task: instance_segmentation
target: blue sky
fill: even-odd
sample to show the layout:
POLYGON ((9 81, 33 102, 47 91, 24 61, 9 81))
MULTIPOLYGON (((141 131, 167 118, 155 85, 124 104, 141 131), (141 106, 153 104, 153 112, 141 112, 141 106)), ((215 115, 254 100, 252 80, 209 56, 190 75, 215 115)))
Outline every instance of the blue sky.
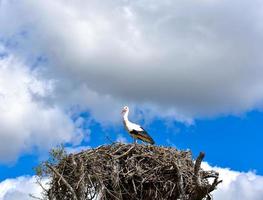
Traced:
POLYGON ((215 195, 216 200, 222 199, 261 200, 263 196, 263 168, 260 158, 263 151, 262 145, 263 115, 263 62, 262 55, 263 29, 261 25, 263 4, 260 0, 234 0, 230 2, 225 0, 151 1, 147 0, 123 1, 110 0, 103 4, 96 0, 80 1, 35 1, 31 0, 9 1, 0 1, 0 191, 0 200, 13 200, 20 196, 22 200, 28 200, 27 192, 40 193, 36 188, 33 167, 47 158, 49 149, 63 143, 70 152, 109 143, 112 141, 133 142, 123 127, 120 112, 124 104, 130 107, 130 119, 142 125, 155 140, 157 145, 170 146, 181 149, 191 149, 195 158, 201 150, 206 153, 204 168, 219 170, 224 181, 215 195), (252 185, 262 186, 259 190, 252 185))

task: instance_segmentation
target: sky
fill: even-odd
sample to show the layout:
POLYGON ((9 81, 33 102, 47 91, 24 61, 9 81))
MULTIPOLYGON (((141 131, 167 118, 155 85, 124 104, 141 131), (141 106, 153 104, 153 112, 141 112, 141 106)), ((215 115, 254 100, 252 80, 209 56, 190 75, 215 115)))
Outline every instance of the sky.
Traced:
POLYGON ((110 0, 102 3, 95 0, 56 0, 35 1, 31 0, 0 0, 0 168, 0 200, 29 200, 29 192, 40 196, 41 190, 35 182, 33 167, 48 157, 48 150, 60 144, 65 144, 68 152, 75 152, 115 141, 129 143, 133 142, 123 127, 120 111, 127 104, 130 108, 130 120, 141 124, 156 141, 156 145, 169 146, 184 150, 189 148, 195 157, 203 150, 206 154, 204 168, 218 170, 223 181, 214 195, 214 199, 263 200, 263 165, 260 159, 263 151, 263 78, 263 60, 261 55, 263 38, 263 2, 259 0, 183 0, 110 0))

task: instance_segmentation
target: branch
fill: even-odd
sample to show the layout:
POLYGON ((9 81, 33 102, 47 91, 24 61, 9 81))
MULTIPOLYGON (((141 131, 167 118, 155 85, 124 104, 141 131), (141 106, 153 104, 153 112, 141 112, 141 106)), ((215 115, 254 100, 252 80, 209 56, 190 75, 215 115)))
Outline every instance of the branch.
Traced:
POLYGON ((213 182, 210 188, 209 187, 209 192, 212 192, 216 187, 216 186, 222 182, 222 180, 218 181, 218 177, 216 177, 213 182))
POLYGON ((47 163, 46 162, 46 166, 52 171, 57 175, 55 176, 58 176, 67 187, 69 189, 73 196, 73 200, 78 200, 77 196, 74 190, 71 186, 59 172, 53 167, 47 163))
POLYGON ((198 157, 195 162, 194 171, 194 176, 195 174, 194 179, 194 180, 198 187, 202 186, 201 185, 200 176, 199 177, 199 172, 201 165, 201 163, 205 155, 204 152, 200 152, 199 156, 198 157))
POLYGON ((182 175, 179 168, 178 167, 176 163, 173 163, 173 165, 177 172, 177 178, 176 176, 178 183, 178 189, 180 193, 180 196, 184 199, 185 194, 184 190, 183 181, 182 175))

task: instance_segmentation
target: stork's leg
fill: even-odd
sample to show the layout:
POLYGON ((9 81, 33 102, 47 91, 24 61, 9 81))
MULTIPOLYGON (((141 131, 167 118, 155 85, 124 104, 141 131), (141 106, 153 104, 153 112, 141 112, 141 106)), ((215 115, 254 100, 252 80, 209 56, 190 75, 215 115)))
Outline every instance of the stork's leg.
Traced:
POLYGON ((136 138, 132 138, 134 139, 134 143, 136 146, 137 142, 137 139, 136 138))

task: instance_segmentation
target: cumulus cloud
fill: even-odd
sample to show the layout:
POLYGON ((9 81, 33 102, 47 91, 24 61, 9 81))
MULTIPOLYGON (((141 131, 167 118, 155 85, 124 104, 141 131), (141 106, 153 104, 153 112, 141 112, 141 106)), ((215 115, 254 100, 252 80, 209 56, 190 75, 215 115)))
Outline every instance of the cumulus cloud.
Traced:
MULTIPOLYGON (((0 183, 0 200, 29 200, 31 199, 29 195, 31 194, 37 197, 41 197, 42 189, 37 183, 36 185, 36 177, 25 176, 21 176, 13 179, 7 179, 1 182, 0 183)), ((43 184, 47 183, 47 180, 42 180, 43 184)))
MULTIPOLYGON (((1 182, 0 183, 0 200, 30 200, 34 199, 29 196, 31 195, 35 197, 40 198, 42 197, 43 189, 38 185, 37 181, 40 181, 42 185, 46 190, 48 187, 48 181, 49 181, 46 177, 46 179, 39 180, 37 177, 33 176, 22 176, 15 178, 11 179, 7 179, 1 182)), ((94 196, 94 200, 98 199, 97 195, 95 198, 94 196)))
POLYGON ((36 72, 30 71, 18 60, 11 55, 0 60, 0 128, 1 126, 0 135, 0 162, 7 162, 15 160, 22 152, 28 152, 34 149, 42 150, 51 148, 52 147, 63 142, 73 143, 77 144, 82 140, 83 136, 82 134, 74 124, 69 115, 58 105, 49 105, 41 100, 52 96, 53 90, 52 92, 53 85, 52 81, 43 81, 39 79, 36 72))
POLYGON ((203 163, 202 166, 205 169, 210 170, 212 169, 219 172, 220 176, 220 177, 223 181, 218 187, 218 189, 213 193, 214 197, 215 200, 223 200, 221 199, 228 200, 238 199, 241 200, 259 200, 263 199, 263 177, 255 174, 255 172, 242 172, 234 171, 228 168, 212 167, 207 163, 203 163))
POLYGON ((154 105, 161 113, 166 110, 187 118, 215 115, 223 113, 237 113, 261 107, 263 98, 262 80, 263 70, 262 49, 263 29, 261 23, 263 6, 261 1, 238 0, 230 1, 197 1, 192 0, 184 1, 146 1, 108 1, 102 5, 98 2, 93 0, 85 1, 31 1, 2 1, 0 8, 0 24, 2 41, 20 56, 31 58, 36 55, 44 55, 49 61, 48 69, 44 75, 62 80, 57 92, 62 100, 75 88, 73 93, 82 101, 83 91, 89 94, 90 99, 98 99, 85 104, 96 113, 114 109, 105 108, 102 103, 107 100, 117 107, 124 102, 154 105))

